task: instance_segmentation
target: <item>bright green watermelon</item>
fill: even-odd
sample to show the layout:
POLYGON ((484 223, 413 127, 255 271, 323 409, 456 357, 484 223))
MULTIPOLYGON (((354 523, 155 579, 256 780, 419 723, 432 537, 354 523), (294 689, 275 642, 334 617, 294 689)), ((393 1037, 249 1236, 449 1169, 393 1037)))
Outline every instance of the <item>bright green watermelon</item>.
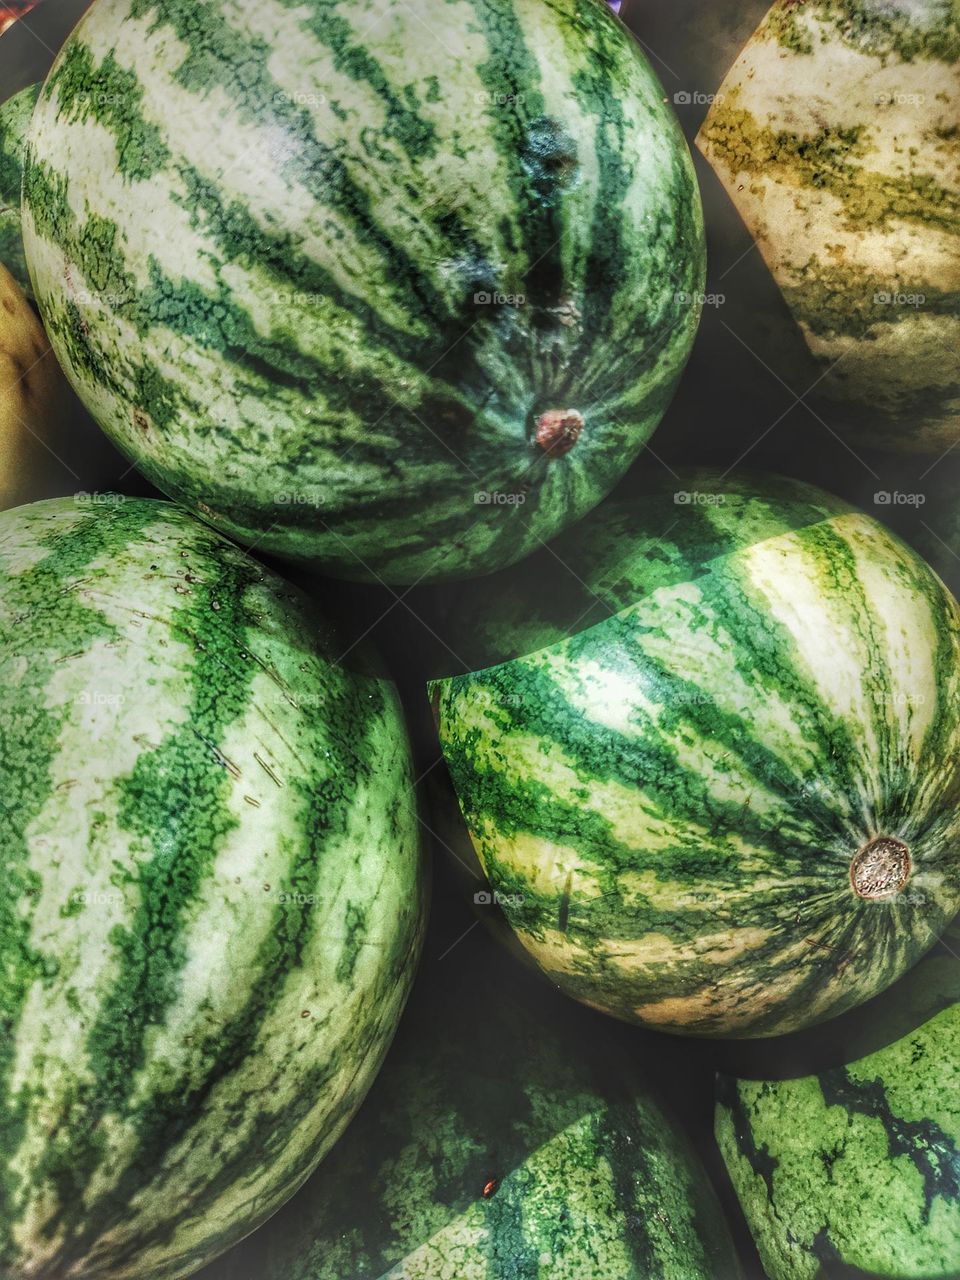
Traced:
POLYGON ((423 6, 400 0, 211 0, 96 0, 55 63, 35 112, 25 180, 24 238, 38 302, 60 359, 93 416, 157 486, 239 540, 345 577, 402 581, 461 576, 512 563, 594 506, 637 455, 669 401, 696 331, 705 263, 701 211, 690 156, 661 88, 638 46, 600 0, 459 0, 423 6))
POLYGON ((740 1273, 725 1221, 705 1170, 682 1132, 627 1063, 600 1040, 590 1016, 570 1005, 571 1024, 559 1019, 536 979, 517 972, 514 961, 477 933, 453 954, 433 963, 418 984, 393 1049, 362 1111, 339 1145, 293 1201, 261 1230, 209 1269, 199 1280, 734 1280, 740 1273))
POLYGON ((947 947, 925 960, 872 1009, 875 1036, 911 1017, 913 1029, 863 1057, 848 1054, 845 1062, 812 1076, 774 1080, 720 1078, 716 1126, 717 1138, 770 1280, 827 1280, 868 1276, 895 1277, 899 1280, 950 1280, 960 1274, 960 959, 960 932, 953 930, 947 947))
POLYGON ((450 648, 472 669, 432 685, 442 749, 481 863, 516 933, 547 975, 576 998, 625 1019, 683 1033, 740 1037, 782 1033, 836 1015, 884 989, 920 957, 960 906, 960 609, 926 564, 875 521, 809 486, 784 480, 693 474, 667 486, 656 482, 609 502, 543 553, 472 596, 465 589, 451 600, 450 648))
POLYGON ((0 907, 0 1275, 18 1280, 160 1280, 187 1275, 240 1238, 292 1194, 347 1124, 381 1063, 408 991, 421 934, 422 886, 408 747, 394 692, 383 680, 337 665, 338 650, 300 594, 215 533, 167 503, 100 498, 43 502, 0 515, 0 862, 5 890, 0 907))
POLYGON ((23 155, 30 119, 40 91, 40 85, 32 85, 0 105, 0 262, 7 267, 29 296, 31 290, 24 254, 21 230, 21 195, 23 155))
POLYGON ((749 227, 820 367, 815 392, 829 401, 831 427, 847 427, 867 444, 942 453, 960 441, 960 9, 954 0, 777 0, 720 87, 697 141, 749 227))

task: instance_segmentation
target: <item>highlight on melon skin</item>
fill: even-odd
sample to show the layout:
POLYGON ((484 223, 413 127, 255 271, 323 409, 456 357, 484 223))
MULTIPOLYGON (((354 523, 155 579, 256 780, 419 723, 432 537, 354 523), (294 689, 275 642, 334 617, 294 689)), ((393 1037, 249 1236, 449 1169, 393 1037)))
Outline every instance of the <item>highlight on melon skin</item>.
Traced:
POLYGON ((730 477, 695 471, 667 484, 641 475, 548 549, 478 589, 467 583, 450 595, 443 639, 469 669, 436 677, 430 687, 443 755, 484 874, 519 942, 553 984, 584 1003, 632 1023, 679 1034, 731 1038, 769 1037, 823 1022, 881 993, 925 953, 960 907, 960 607, 928 566, 878 522, 812 486, 772 476, 730 477))
POLYGON ((833 427, 860 445, 943 454, 960 439, 960 16, 950 0, 777 0, 722 83, 697 140, 753 236, 817 362, 819 375, 815 390, 833 427))
POLYGON ((50 500, 0 513, 0 876, 0 1017, 5 1031, 0 1059, 0 1274, 40 1280, 181 1280, 241 1239, 290 1196, 343 1131, 373 1080, 395 1030, 416 968, 423 926, 424 886, 407 737, 395 689, 357 663, 346 667, 328 623, 296 589, 172 503, 101 494, 50 500))
POLYGON ((95 0, 53 64, 32 120, 24 182, 23 233, 32 282, 51 340, 74 385, 100 425, 152 483, 234 539, 338 577, 400 583, 469 577, 513 563, 589 511, 616 483, 654 431, 670 401, 697 332, 705 271, 703 215, 692 161, 674 113, 640 46, 600 0, 456 0, 243 1, 95 0), (477 504, 478 491, 516 499, 477 504))

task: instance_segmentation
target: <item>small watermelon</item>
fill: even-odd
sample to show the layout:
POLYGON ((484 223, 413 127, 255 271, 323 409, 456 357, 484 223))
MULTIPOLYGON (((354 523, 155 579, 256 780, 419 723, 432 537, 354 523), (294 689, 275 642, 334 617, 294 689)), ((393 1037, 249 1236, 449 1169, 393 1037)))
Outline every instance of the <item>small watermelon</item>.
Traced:
POLYGON ((960 440, 960 11, 953 0, 777 0, 721 86, 697 141, 745 220, 821 367, 815 392, 831 402, 830 420, 868 445, 942 453, 960 440))
POLYGON ((361 1113, 330 1156, 292 1202, 262 1229, 202 1274, 197 1280, 736 1280, 740 1273, 730 1236, 706 1172, 685 1136, 625 1059, 601 1037, 590 1015, 562 1003, 559 1014, 534 977, 525 976, 478 931, 456 951, 433 962, 419 981, 393 1049, 361 1113))
POLYGON ((551 979, 571 995, 619 1017, 675 1032, 743 1037, 779 1034, 831 1017, 883 990, 920 958, 960 906, 960 608, 926 564, 877 522, 810 486, 775 478, 727 479, 697 473, 667 487, 656 480, 608 502, 542 554, 477 591, 451 595, 451 646, 469 671, 436 680, 431 689, 443 753, 483 868, 520 940, 551 979))
POLYGON ((720 1078, 716 1122, 717 1139, 770 1280, 825 1280, 829 1277, 885 1276, 905 1280, 952 1280, 960 1271, 960 931, 954 930, 942 946, 872 1007, 874 1037, 882 1038, 887 1024, 896 1026, 899 1036, 864 1057, 848 1056, 844 1062, 812 1076, 767 1080, 720 1078), (902 1035, 903 1019, 912 1019, 912 1030, 902 1035))
POLYGON ((334 641, 298 592, 211 530, 168 503, 102 496, 48 501, 0 514, 0 868, 5 889, 0 906, 0 1276, 18 1280, 171 1280, 188 1275, 239 1239, 292 1195, 350 1120, 381 1064, 410 985, 421 933, 423 889, 407 740, 394 691, 384 680, 339 665, 334 641))
POLYGON ((156 486, 239 540, 344 577, 402 582, 477 574, 517 560, 594 506, 620 477, 654 430, 672 395, 697 331, 705 256, 700 202, 689 151, 643 51, 601 0, 310 0, 294 6, 286 0, 96 0, 58 56, 33 117, 24 184, 24 241, 38 303, 61 362, 93 416, 156 486))

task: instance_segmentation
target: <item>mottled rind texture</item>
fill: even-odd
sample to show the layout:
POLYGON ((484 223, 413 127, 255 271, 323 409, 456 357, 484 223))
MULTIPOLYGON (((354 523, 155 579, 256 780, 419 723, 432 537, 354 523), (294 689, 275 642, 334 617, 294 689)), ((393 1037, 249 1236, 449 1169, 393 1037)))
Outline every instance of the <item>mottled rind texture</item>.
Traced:
MULTIPOLYGON (((549 586, 531 585, 530 596, 546 647, 431 685, 443 752, 480 860, 520 940, 552 980, 580 1000, 628 1020, 684 1033, 743 1037, 788 1032, 832 1016, 882 991, 926 951, 960 904, 960 612, 952 597, 923 562, 877 522, 814 490, 788 481, 728 480, 697 474, 605 505, 528 565, 529 583, 551 580, 554 596, 586 600, 581 614, 550 605, 549 586), (866 843, 883 835, 905 842, 913 869, 901 893, 866 901, 851 889, 851 860, 866 843), (567 636, 551 634, 565 612, 567 636)), ((510 589, 487 594, 485 637, 503 636, 507 650, 539 630, 517 622, 527 605, 517 570, 510 589)))
POLYGON ((960 1271, 960 968, 955 953, 925 961, 904 984, 902 1002, 915 999, 915 1030, 868 1056, 809 1077, 774 1081, 720 1079, 716 1121, 717 1139, 770 1280, 823 1280, 827 1277, 885 1276, 905 1280, 952 1280, 960 1271), (937 991, 947 1008, 927 1019, 927 1008, 937 991))
POLYGON ((878 446, 940 452, 960 440, 960 12, 952 0, 778 0, 723 83, 697 140, 754 236, 812 350, 822 360, 824 376, 815 391, 833 403, 832 424, 846 425, 858 440, 878 446))
POLYGON ((510 564, 596 504, 635 457, 665 409, 696 333, 704 269, 702 217, 691 158, 662 90, 638 46, 600 0, 327 0, 196 4, 191 0, 96 0, 51 70, 34 117, 25 179, 24 236, 37 299, 62 363, 94 417, 155 484, 240 541, 350 577, 405 581, 462 576, 510 564), (541 416, 572 411, 585 421, 574 447, 548 455, 537 441, 541 416))
POLYGON ((30 296, 32 290, 25 260, 21 229, 21 193, 24 149, 31 116, 40 91, 39 84, 25 89, 0 105, 0 261, 9 269, 20 286, 30 296))
POLYGON ((0 860, 4 889, 0 911, 0 1275, 18 1280, 160 1280, 187 1275, 236 1241, 293 1193, 347 1124, 381 1063, 406 997, 422 931, 421 877, 407 742, 392 687, 344 668, 302 596, 212 531, 166 503, 101 498, 40 503, 0 515, 0 860))
POLYGON ((740 1273, 726 1226, 707 1175, 684 1136, 638 1079, 634 1065, 610 1059, 602 1044, 584 1042, 572 1027, 566 1037, 544 1018, 534 977, 532 999, 517 1000, 525 986, 505 954, 465 981, 455 978, 460 959, 454 954, 416 991, 390 1056, 362 1111, 339 1146, 284 1211, 203 1275, 204 1280, 734 1280, 740 1273))

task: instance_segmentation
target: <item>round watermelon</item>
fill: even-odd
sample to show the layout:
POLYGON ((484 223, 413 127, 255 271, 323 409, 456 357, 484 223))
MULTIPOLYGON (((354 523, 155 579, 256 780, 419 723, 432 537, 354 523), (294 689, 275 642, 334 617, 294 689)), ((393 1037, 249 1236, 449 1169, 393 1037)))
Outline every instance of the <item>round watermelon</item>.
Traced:
POLYGON ((906 1280, 948 1280, 960 1273, 960 959, 960 931, 952 930, 941 947, 871 1008, 873 1038, 883 1041, 888 1027, 898 1033, 865 1056, 847 1052, 841 1062, 814 1075, 777 1079, 720 1078, 716 1125, 718 1142, 770 1280, 822 1280, 826 1277, 883 1276, 906 1280))
POLYGON ((393 1049, 360 1115, 329 1157, 292 1201, 258 1232, 216 1263, 197 1280, 651 1280, 737 1280, 740 1271, 730 1236, 707 1173, 685 1135, 638 1076, 633 1065, 600 1039, 590 1016, 570 1005, 573 1023, 559 1017, 531 975, 532 991, 510 958, 476 933, 461 949, 433 963, 418 982, 393 1049))
POLYGON ((697 141, 752 232, 819 366, 814 387, 829 407, 829 422, 871 446, 942 453, 960 441, 960 11, 953 0, 777 0, 720 86, 697 141))
POLYGON ((381 678, 339 665, 336 644, 299 594, 215 533, 167 503, 102 496, 45 502, 0 514, 0 777, 0 861, 5 889, 0 909, 0 1274, 22 1280, 166 1280, 187 1275, 243 1236, 294 1192, 347 1124, 381 1063, 405 1001, 420 942, 423 894, 408 748, 395 693, 381 678))
POLYGON ((243 543, 347 577, 402 582, 482 573, 518 559, 595 505, 636 456, 667 406, 696 332, 704 271, 703 221, 690 156, 663 92, 638 46, 601 0, 465 0, 437 5, 396 0, 213 1, 96 0, 57 58, 33 118, 24 185, 24 237, 33 286, 54 346, 81 397, 107 432, 158 487, 243 543))
POLYGON ((498 579, 484 593, 452 595, 450 647, 470 668, 431 685, 442 749, 482 866, 519 939, 551 979, 578 999, 622 1018, 681 1033, 749 1038, 791 1031, 839 1013, 882 991, 926 951, 960 905, 960 609, 931 570, 880 524, 806 484, 772 478, 730 479, 695 473, 668 485, 653 481, 607 503, 543 554, 498 579))

